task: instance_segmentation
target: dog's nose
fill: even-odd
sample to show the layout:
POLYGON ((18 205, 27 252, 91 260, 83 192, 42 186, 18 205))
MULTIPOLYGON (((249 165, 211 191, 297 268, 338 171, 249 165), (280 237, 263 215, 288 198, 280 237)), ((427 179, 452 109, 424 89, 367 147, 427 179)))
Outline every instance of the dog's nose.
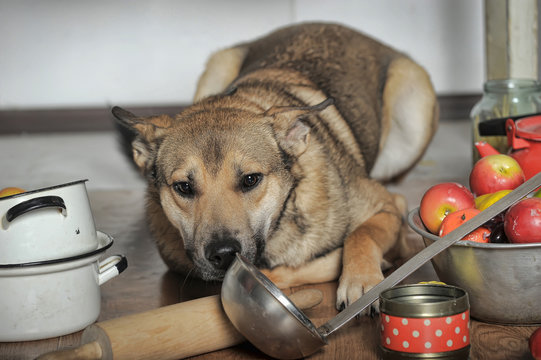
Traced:
POLYGON ((236 253, 241 251, 241 247, 240 243, 236 240, 232 239, 226 239, 213 242, 207 247, 205 253, 206 257, 210 264, 215 268, 219 270, 226 270, 233 261, 236 253))

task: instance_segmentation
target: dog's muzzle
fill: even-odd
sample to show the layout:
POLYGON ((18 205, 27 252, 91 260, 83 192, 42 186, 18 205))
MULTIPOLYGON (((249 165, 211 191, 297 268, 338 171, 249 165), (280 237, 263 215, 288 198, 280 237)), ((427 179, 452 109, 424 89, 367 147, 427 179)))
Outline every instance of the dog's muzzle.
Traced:
POLYGON ((230 239, 225 239, 214 241, 207 246, 205 250, 205 256, 208 262, 217 270, 227 270, 235 258, 235 254, 238 252, 241 252, 241 246, 239 242, 235 239, 229 238, 230 239))

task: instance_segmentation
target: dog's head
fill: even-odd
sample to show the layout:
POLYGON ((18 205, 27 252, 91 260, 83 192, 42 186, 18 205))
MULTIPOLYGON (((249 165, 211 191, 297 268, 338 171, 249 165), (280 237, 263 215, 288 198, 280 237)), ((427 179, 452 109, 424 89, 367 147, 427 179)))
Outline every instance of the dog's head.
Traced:
POLYGON ((305 151, 309 143, 310 129, 303 118, 326 107, 330 101, 311 107, 275 107, 259 114, 241 109, 199 105, 185 110, 175 117, 161 116, 143 118, 117 107, 113 108, 113 113, 121 125, 133 131, 135 136, 132 142, 133 156, 135 163, 148 180, 149 199, 159 203, 168 220, 179 232, 187 255, 193 261, 195 273, 207 281, 221 279, 238 251, 255 264, 265 262, 261 257, 267 240, 276 231, 287 200, 291 193, 296 180, 290 168, 305 151))

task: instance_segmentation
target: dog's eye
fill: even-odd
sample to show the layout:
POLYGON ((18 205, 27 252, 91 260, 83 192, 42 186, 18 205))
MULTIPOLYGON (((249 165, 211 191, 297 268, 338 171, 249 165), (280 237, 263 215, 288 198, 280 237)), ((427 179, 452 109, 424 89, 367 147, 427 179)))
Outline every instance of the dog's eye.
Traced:
POLYGON ((175 182, 173 185, 174 190, 181 196, 190 197, 194 195, 194 191, 190 183, 188 182, 180 181, 182 182, 175 182))
POLYGON ((242 182, 241 186, 243 191, 247 191, 250 190, 259 184, 263 175, 256 173, 253 174, 250 174, 246 175, 242 178, 242 182))

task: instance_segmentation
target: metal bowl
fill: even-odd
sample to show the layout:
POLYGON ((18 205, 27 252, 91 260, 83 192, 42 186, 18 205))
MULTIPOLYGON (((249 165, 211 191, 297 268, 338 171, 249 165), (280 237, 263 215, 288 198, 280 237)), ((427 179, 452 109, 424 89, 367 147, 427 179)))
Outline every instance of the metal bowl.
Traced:
MULTIPOLYGON (((541 243, 521 244, 485 244, 468 241, 460 241, 436 256, 431 261, 440 280, 448 284, 457 286, 467 291, 469 295, 471 316, 476 319, 487 322, 505 324, 519 324, 528 325, 541 324, 541 308, 540 304, 541 294, 541 243)), ((422 236, 426 247, 440 238, 428 232, 421 221, 418 208, 409 212, 408 223, 413 230, 422 236)))

